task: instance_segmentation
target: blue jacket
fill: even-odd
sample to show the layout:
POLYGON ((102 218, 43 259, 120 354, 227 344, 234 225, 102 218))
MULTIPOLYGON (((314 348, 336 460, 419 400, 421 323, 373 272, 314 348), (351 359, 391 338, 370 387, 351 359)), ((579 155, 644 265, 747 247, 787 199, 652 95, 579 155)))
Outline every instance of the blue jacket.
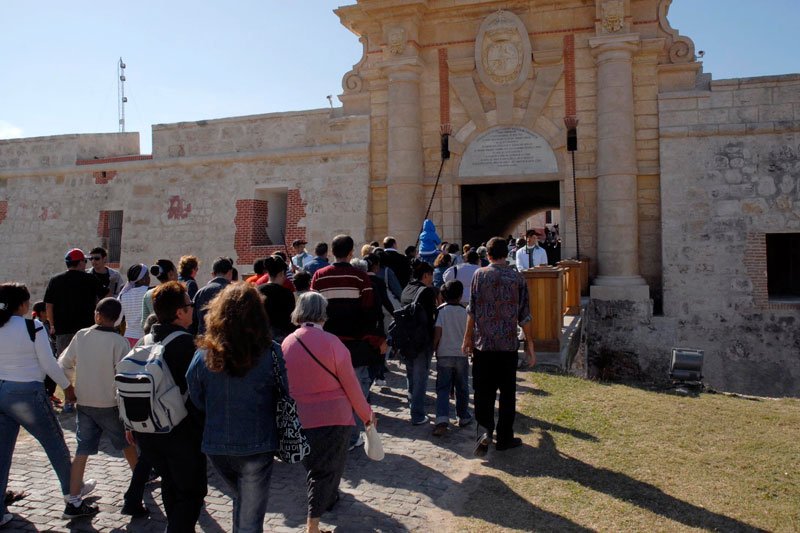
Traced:
POLYGON ((316 271, 329 265, 329 260, 326 258, 316 256, 306 264, 302 269, 308 272, 312 277, 316 271))
MULTIPOLYGON (((205 351, 198 349, 186 374, 190 397, 194 405, 206 414, 202 443, 202 452, 211 455, 244 456, 278 450, 278 440, 275 414, 276 410, 272 354, 269 350, 259 357, 256 365, 241 377, 233 377, 225 371, 212 373, 204 363, 205 351)), ((285 388, 288 382, 280 345, 274 342, 271 348, 277 352, 285 388)))
POLYGON ((425 219, 423 226, 423 230, 420 234, 419 254, 431 254, 436 252, 438 247, 441 243, 441 240, 437 233, 433 222, 429 219, 425 219))

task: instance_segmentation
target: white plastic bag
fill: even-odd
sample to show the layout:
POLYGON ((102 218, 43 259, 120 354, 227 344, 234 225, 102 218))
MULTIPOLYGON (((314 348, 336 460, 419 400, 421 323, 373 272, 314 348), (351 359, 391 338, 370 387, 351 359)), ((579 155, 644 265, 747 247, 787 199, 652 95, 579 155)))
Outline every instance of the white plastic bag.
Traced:
POLYGON ((365 430, 366 441, 365 442, 365 452, 369 459, 376 461, 381 461, 385 456, 380 436, 376 429, 374 424, 370 424, 365 430))

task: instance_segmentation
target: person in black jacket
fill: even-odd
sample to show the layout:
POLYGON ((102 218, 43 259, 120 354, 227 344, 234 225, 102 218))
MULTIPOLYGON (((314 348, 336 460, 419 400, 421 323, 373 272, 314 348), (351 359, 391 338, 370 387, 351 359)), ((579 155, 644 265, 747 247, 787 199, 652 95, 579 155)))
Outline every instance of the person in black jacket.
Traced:
POLYGON ((271 329, 272 337, 276 342, 280 343, 297 328, 291 322, 291 315, 295 307, 295 298, 291 291, 284 286, 287 265, 281 257, 272 256, 264 259, 264 267, 269 276, 269 282, 263 284, 258 287, 259 292, 264 296, 264 305, 271 329))
POLYGON ((387 236, 383 241, 383 247, 386 253, 385 264, 394 272, 400 284, 404 289, 409 282, 411 275, 411 264, 409 258, 395 248, 397 245, 395 237, 387 236))
POLYGON ((157 286, 153 294, 153 307, 158 320, 151 330, 155 342, 160 342, 174 332, 185 332, 167 345, 164 352, 164 359, 176 384, 187 397, 186 406, 190 414, 169 432, 164 434, 136 432, 129 436, 129 441, 135 439, 139 444, 144 458, 156 468, 162 479, 162 495, 167 521, 167 533, 194 532, 207 491, 206 458, 201 451, 202 432, 203 428, 202 415, 188 398, 186 373, 195 353, 194 339, 187 329, 192 325, 193 305, 184 286, 175 280, 157 286))
POLYGON ((410 304, 419 293, 418 301, 425 313, 426 319, 425 330, 419 333, 427 339, 426 346, 421 352, 413 354, 402 354, 402 359, 406 366, 410 403, 411 421, 413 425, 421 425, 427 423, 429 419, 425 412, 425 397, 427 386, 429 368, 433 353, 433 335, 436 318, 436 292, 433 288, 433 268, 430 264, 423 261, 417 261, 413 267, 413 277, 403 291, 400 304, 404 306, 410 304))

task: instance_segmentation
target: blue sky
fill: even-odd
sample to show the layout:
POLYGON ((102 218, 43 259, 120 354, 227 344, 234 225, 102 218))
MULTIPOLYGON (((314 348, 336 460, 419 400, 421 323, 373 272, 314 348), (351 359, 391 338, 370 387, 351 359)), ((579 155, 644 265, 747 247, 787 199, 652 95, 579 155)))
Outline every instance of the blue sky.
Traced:
MULTIPOLYGON (((126 131, 140 131, 143 154, 150 152, 150 128, 152 124, 325 107, 327 94, 341 94, 341 78, 361 57, 361 47, 354 35, 340 25, 332 10, 349 0, 237 0, 227 3, 204 0, 185 0, 124 2, 0 0, 0 134, 0 138, 117 131, 117 97, 116 62, 121 55, 127 65, 126 131)), ((704 69, 717 79, 800 72, 796 24, 800 17, 800 0, 674 0, 669 17, 674 27, 694 40, 698 50, 705 50, 704 69)))

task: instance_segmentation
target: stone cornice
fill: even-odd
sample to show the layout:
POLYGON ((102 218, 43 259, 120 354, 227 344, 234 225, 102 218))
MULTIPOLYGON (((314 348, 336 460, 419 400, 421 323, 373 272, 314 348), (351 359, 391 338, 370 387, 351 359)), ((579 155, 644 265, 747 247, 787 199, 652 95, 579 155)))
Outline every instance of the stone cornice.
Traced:
POLYGON ((310 158, 359 154, 369 154, 369 143, 347 143, 305 147, 280 148, 267 150, 200 155, 180 157, 169 157, 144 160, 107 163, 92 165, 90 169, 85 166, 67 165, 51 167, 23 168, 19 169, 0 171, 0 179, 73 174, 84 174, 88 172, 149 170, 172 167, 188 167, 202 165, 255 162, 264 160, 310 158))
POLYGON ((381 70, 385 74, 392 79, 405 79, 409 81, 419 81, 425 63, 420 58, 416 57, 404 57, 378 62, 375 66, 381 70))
POLYGON ((592 55, 596 57, 606 52, 617 51, 628 52, 632 54, 639 50, 641 41, 639 34, 632 34, 628 34, 601 36, 590 38, 589 43, 592 55))

